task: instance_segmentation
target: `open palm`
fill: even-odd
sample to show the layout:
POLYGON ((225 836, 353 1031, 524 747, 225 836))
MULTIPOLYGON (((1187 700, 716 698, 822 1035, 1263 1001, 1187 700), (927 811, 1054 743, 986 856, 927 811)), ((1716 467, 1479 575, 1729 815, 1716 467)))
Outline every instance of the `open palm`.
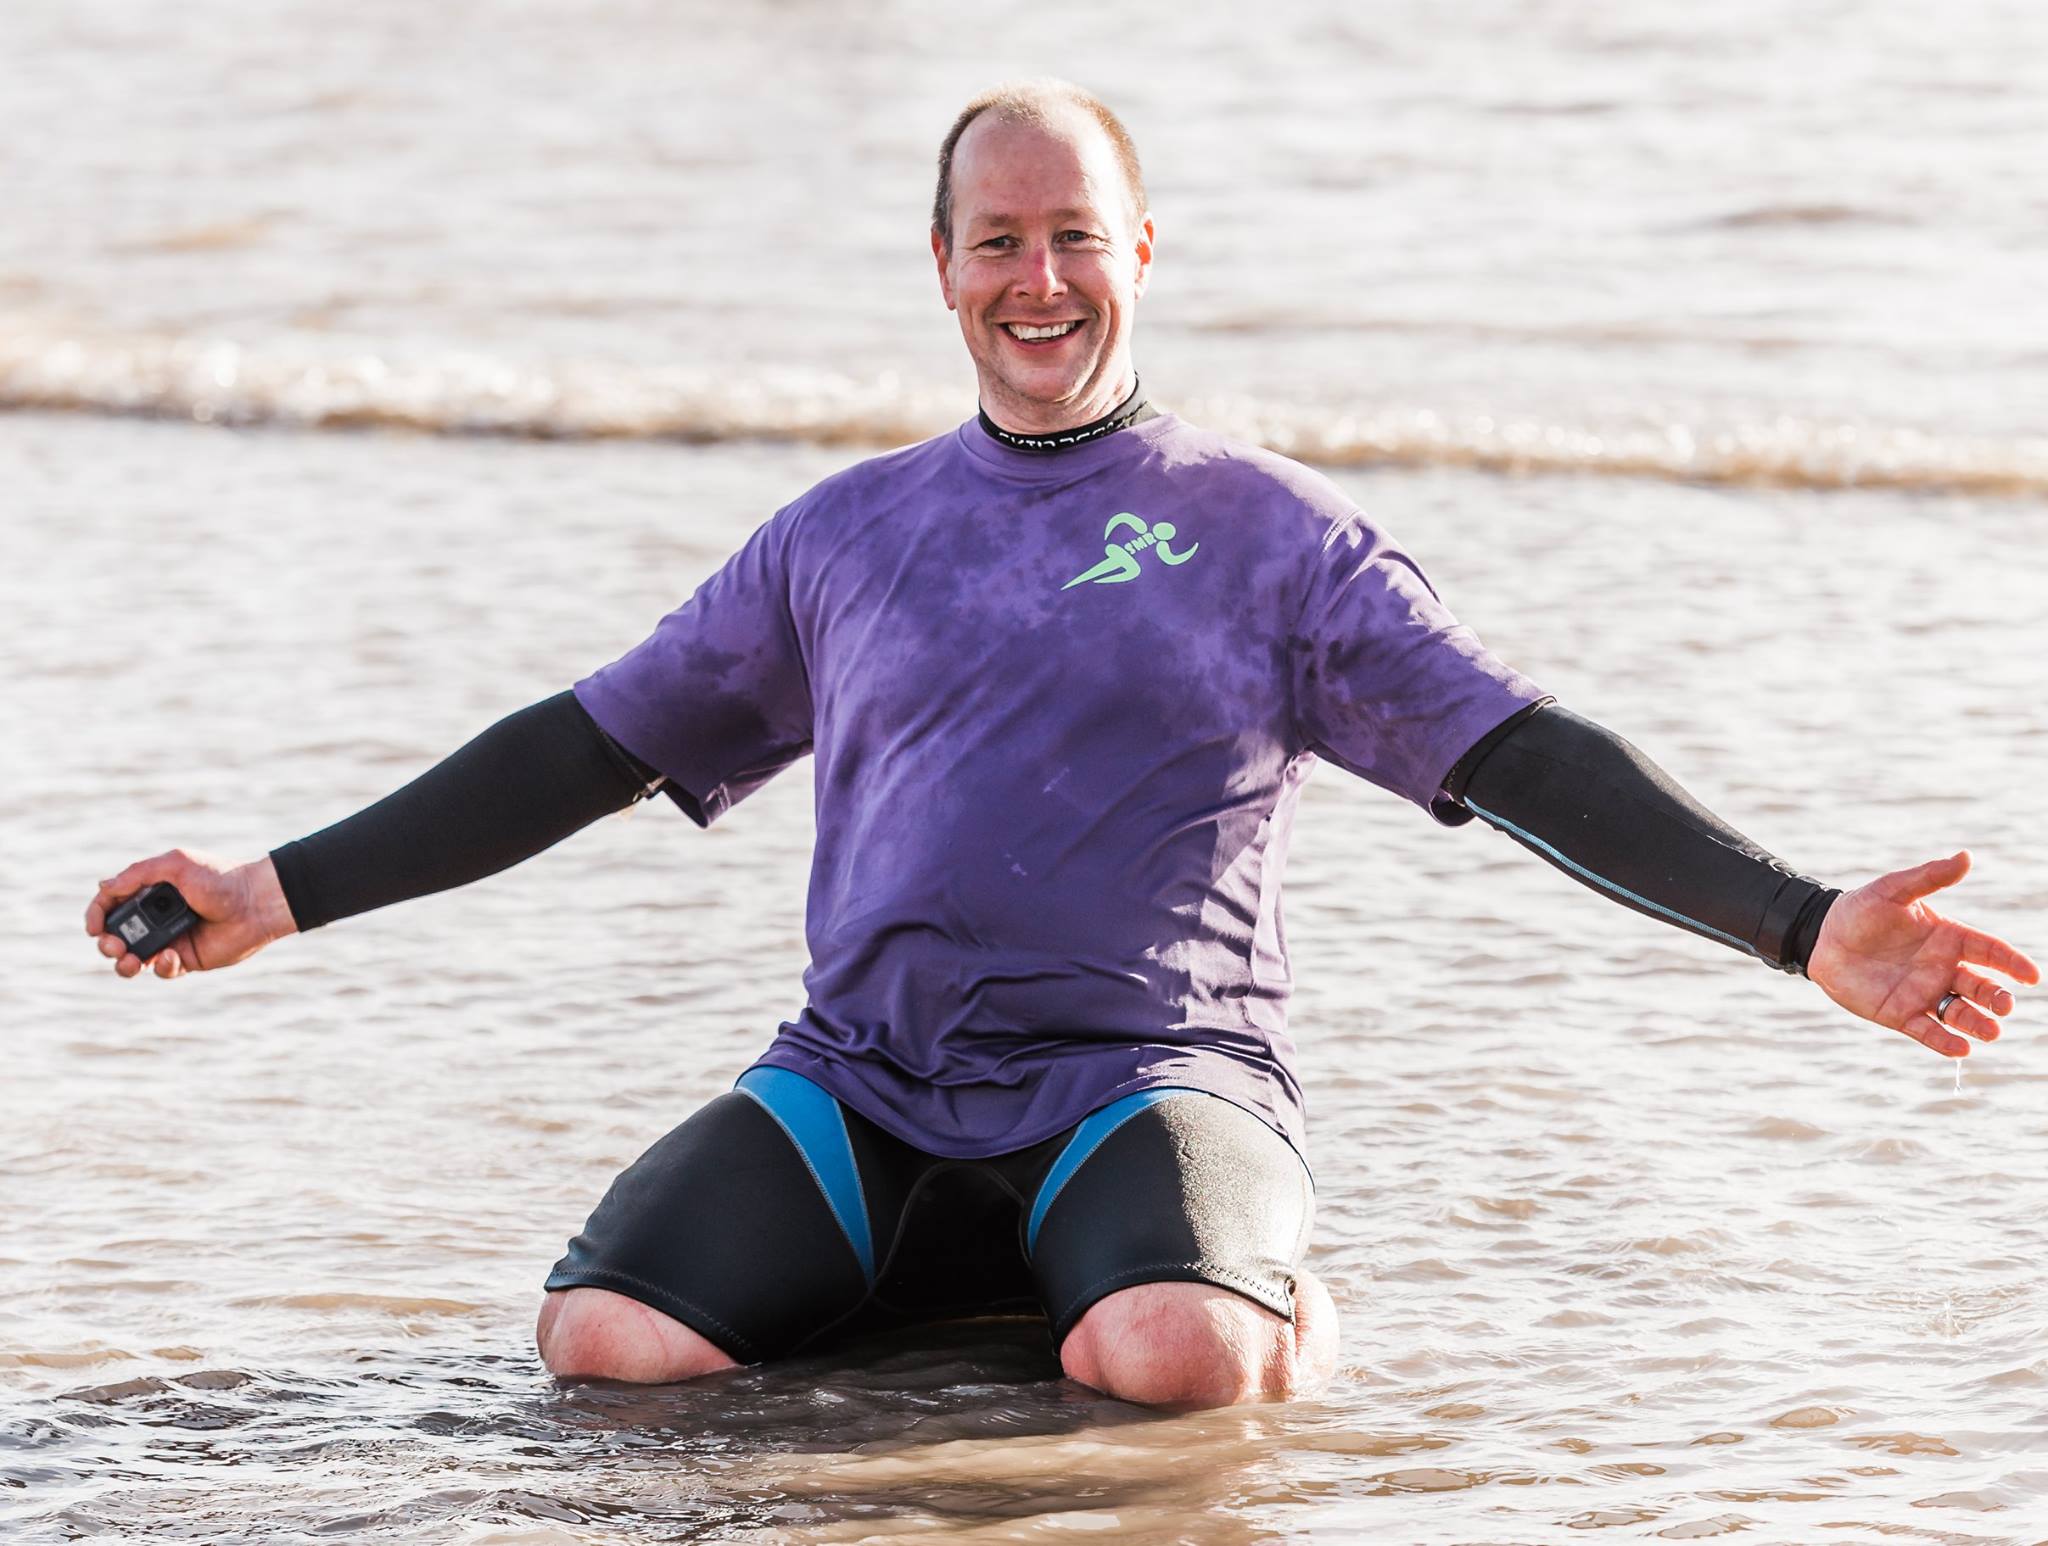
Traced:
POLYGON ((1965 1035, 1989 1042, 2000 1034, 1996 1017, 2008 1014, 2016 1002, 2012 992, 1977 968, 1988 967, 2027 985, 2040 981, 2037 965, 2007 942, 1941 916, 1922 899, 1961 880, 1970 868, 1970 854, 1962 853, 1882 876, 1840 897, 1830 909, 1808 963, 1808 975, 1837 1003, 1863 1018, 1902 1032, 1944 1056, 1962 1057, 1970 1051, 1965 1035), (1938 1020, 1935 1012, 1948 994, 1958 995, 1938 1020))

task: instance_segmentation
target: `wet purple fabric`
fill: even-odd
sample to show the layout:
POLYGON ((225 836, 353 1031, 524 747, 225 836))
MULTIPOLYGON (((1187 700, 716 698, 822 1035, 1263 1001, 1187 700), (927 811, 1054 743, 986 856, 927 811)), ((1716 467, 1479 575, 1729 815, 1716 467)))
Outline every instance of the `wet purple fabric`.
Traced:
POLYGON ((1038 1142, 1126 1092, 1169 1084, 1205 1089, 1250 1109, 1302 1148, 1303 1116, 1285 1015, 1290 983, 1280 899, 1286 844, 1301 784, 1322 757, 1426 808, 1457 757, 1539 691, 1495 659, 1442 605, 1418 568, 1328 480, 1307 468, 1162 417, 1054 456, 1006 449, 973 424, 835 474, 776 514, 641 645, 575 685, 579 699, 608 734, 666 774, 678 805, 706 824, 806 752, 815 752, 816 841, 807 910, 807 1002, 759 1061, 806 1075, 890 1132, 940 1155, 983 1156, 1038 1142))

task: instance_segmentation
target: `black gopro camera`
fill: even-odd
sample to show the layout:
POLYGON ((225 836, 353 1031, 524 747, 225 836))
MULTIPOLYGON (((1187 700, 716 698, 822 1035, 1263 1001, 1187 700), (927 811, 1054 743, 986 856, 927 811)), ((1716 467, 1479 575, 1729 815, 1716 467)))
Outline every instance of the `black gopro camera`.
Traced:
POLYGON ((106 916, 106 930, 120 936, 130 952, 147 962, 200 921, 177 889, 166 881, 149 886, 111 910, 106 916))

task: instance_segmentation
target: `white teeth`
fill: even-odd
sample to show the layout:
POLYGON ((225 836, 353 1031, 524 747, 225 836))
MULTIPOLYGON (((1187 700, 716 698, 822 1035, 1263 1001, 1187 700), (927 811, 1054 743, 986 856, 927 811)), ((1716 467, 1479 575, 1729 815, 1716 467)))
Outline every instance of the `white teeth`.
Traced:
POLYGON ((1077 320, 1039 327, 1020 324, 1004 324, 1014 336, 1023 341, 1032 341, 1060 337, 1080 326, 1077 320))

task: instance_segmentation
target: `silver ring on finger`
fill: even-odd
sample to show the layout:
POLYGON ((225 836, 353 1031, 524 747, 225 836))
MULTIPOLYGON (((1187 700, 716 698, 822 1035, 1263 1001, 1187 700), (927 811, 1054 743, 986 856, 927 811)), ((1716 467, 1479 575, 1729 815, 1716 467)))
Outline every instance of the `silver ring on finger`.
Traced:
POLYGON ((1934 1010, 1934 1018, 1938 1021, 1945 1023, 1946 1012, 1951 1005, 1963 997, 1960 993, 1952 991, 1943 996, 1934 1010))

